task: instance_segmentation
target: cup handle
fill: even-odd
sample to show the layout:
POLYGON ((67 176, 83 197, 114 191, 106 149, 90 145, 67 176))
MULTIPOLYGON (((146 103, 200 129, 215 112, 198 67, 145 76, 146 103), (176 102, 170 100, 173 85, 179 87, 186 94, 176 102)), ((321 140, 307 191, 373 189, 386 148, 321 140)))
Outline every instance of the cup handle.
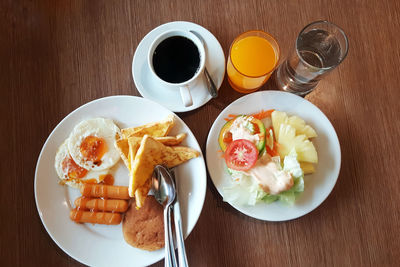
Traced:
POLYGON ((193 105, 192 97, 190 91, 189 86, 183 86, 181 87, 180 88, 180 92, 182 100, 183 103, 185 107, 187 107, 193 105))

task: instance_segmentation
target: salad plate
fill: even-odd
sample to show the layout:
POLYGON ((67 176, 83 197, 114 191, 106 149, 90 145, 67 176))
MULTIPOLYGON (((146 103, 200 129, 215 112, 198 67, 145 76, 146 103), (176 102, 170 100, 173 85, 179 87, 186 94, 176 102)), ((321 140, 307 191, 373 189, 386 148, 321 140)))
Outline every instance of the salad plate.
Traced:
MULTIPOLYGON (((111 96, 92 101, 78 108, 65 117, 55 128, 46 141, 38 158, 35 174, 34 187, 36 204, 39 215, 46 230, 57 245, 66 253, 76 260, 89 266, 143 266, 152 264, 164 258, 164 249, 149 252, 131 246, 124 241, 121 225, 78 224, 70 220, 69 213, 73 205, 73 201, 81 195, 78 189, 58 184, 59 179, 54 166, 55 156, 58 148, 67 137, 76 124, 86 119, 97 117, 102 117, 112 119, 116 125, 122 128, 142 125, 151 122, 161 120, 173 113, 159 104, 145 98, 130 96, 111 96)), ((184 236, 188 236, 194 227, 200 215, 204 202, 206 190, 206 170, 203 156, 201 155, 175 168, 176 180, 180 189, 179 200, 180 202, 184 236)), ((200 147, 194 135, 185 123, 174 114, 176 123, 170 134, 187 133, 187 138, 181 143, 200 152, 200 147)), ((115 185, 127 186, 129 181, 128 171, 121 159, 112 169, 115 180, 115 185)))
POLYGON ((228 174, 226 164, 222 154, 218 139, 220 131, 230 114, 241 115, 248 115, 257 113, 263 110, 268 110, 273 109, 285 112, 289 115, 295 115, 301 117, 309 125, 314 128, 318 136, 314 137, 312 141, 318 153, 318 162, 315 166, 315 173, 304 175, 304 191, 297 198, 293 205, 289 205, 279 201, 271 202, 273 203, 258 202, 254 205, 243 204, 231 201, 228 203, 239 211, 251 217, 262 220, 269 221, 284 221, 294 219, 302 216, 310 212, 319 206, 328 196, 336 184, 340 169, 341 161, 341 153, 339 141, 336 133, 332 125, 326 116, 314 105, 310 102, 296 95, 290 93, 279 91, 262 91, 243 96, 232 103, 221 112, 211 127, 207 140, 206 149, 206 160, 209 173, 214 184, 221 196, 224 197, 224 188, 229 188, 232 184, 232 177, 228 174))

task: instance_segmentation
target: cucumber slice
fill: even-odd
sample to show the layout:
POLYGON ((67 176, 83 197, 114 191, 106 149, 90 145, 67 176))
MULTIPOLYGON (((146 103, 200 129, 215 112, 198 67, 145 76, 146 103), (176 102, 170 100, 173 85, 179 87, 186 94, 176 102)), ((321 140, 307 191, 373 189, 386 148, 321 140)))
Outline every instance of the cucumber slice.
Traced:
POLYGON ((225 123, 223 127, 221 128, 218 140, 220 147, 224 153, 227 147, 228 143, 225 143, 224 140, 225 134, 229 131, 230 127, 235 119, 233 119, 225 123))
MULTIPOLYGON (((253 131, 258 132, 259 137, 259 141, 255 144, 260 154, 261 154, 265 147, 266 128, 262 122, 262 121, 252 117, 251 122, 253 125, 253 131)), ((224 140, 232 124, 237 117, 225 123, 223 127, 221 128, 218 140, 220 146, 222 151, 225 152, 226 149, 229 143, 230 142, 225 142, 224 140)), ((242 116, 247 116, 245 115, 239 115, 242 116)))

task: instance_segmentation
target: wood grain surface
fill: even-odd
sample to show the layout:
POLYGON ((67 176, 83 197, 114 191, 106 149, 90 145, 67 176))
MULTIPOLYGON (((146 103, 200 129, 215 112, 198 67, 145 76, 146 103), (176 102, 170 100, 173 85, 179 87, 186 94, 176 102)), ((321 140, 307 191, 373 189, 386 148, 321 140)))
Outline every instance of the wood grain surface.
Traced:
MULTIPOLYGON (((139 95, 132 80, 131 69, 132 57, 139 42, 149 31, 163 23, 180 20, 195 22, 210 30, 220 42, 227 56, 231 40, 241 32, 252 29, 266 30, 278 39, 284 59, 293 46, 297 34, 305 24, 317 20, 326 19, 340 25, 349 37, 350 47, 348 57, 336 70, 329 74, 307 98, 325 113, 337 131, 342 151, 342 165, 338 181, 330 196, 316 209, 304 217, 286 222, 266 222, 253 219, 239 213, 222 200, 209 177, 204 207, 196 227, 186 241, 189 262, 191 266, 400 266, 400 205, 400 152, 400 104, 400 51, 399 47, 400 1, 325 0, 291 1, 276 0, 222 1, 207 0, 185 1, 54 1, 50 0, 32 1, 1 0, 0 5, 0 72, 1 100, 0 177, 0 261, 2 266, 81 266, 54 243, 42 225, 35 203, 33 183, 36 164, 41 148, 53 128, 69 113, 83 104, 101 97, 113 95, 139 95)), ((242 95, 232 90, 225 78, 218 97, 197 110, 178 114, 193 131, 204 152, 208 131, 218 114, 229 104, 242 95)), ((272 79, 261 90, 274 89, 272 79)), ((162 260, 153 266, 164 266, 162 260)))

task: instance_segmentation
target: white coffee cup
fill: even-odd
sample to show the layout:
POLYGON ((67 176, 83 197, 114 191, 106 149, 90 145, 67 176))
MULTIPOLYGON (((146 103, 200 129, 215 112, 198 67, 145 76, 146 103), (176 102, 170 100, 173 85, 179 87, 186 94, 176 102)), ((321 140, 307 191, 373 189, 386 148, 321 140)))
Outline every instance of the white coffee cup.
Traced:
POLYGON ((190 91, 190 86, 196 82, 200 75, 204 71, 205 61, 205 50, 203 45, 199 38, 192 33, 188 31, 182 30, 169 30, 157 36, 150 46, 148 54, 148 63, 151 71, 153 75, 159 82, 168 86, 171 88, 179 89, 183 104, 186 107, 193 105, 192 97, 190 91), (190 40, 197 47, 199 54, 199 62, 198 67, 196 71, 192 77, 182 82, 176 83, 169 82, 159 77, 156 72, 153 65, 153 59, 154 53, 156 49, 160 44, 160 43, 169 38, 175 36, 179 36, 184 37, 190 40))

